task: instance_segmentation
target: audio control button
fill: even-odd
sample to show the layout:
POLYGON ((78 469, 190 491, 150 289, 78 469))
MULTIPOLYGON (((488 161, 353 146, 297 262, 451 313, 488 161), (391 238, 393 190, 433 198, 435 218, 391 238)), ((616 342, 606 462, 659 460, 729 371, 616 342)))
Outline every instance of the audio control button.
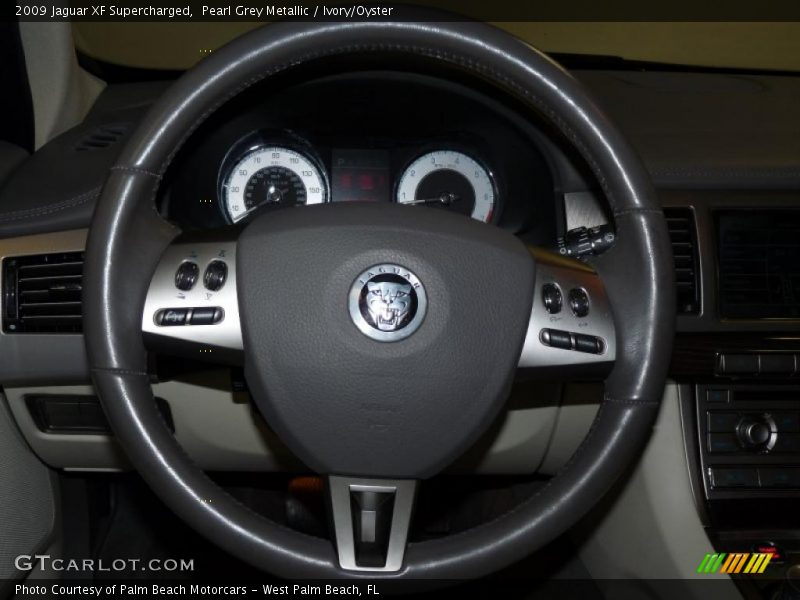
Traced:
POLYGON ((215 260, 207 265, 204 275, 204 286, 211 291, 219 291, 224 285, 227 279, 228 271, 227 264, 223 261, 219 260, 215 260))
POLYGON ((568 299, 569 305, 572 312, 577 318, 583 318, 589 314, 589 298, 586 292, 580 288, 574 288, 569 292, 568 299))
POLYGON ((197 281, 199 273, 199 267, 195 262, 189 261, 185 261, 177 268, 174 279, 175 287, 182 291, 188 291, 193 288, 197 281))
POLYGON ((558 286, 552 283, 547 283, 542 288, 542 300, 546 311, 550 314, 558 314, 562 309, 563 303, 563 299, 561 291, 558 286))

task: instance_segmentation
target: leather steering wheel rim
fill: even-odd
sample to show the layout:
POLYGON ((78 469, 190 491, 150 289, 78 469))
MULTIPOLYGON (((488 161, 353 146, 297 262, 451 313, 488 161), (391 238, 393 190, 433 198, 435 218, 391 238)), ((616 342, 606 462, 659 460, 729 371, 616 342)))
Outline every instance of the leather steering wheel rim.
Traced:
POLYGON ((671 250, 665 222, 648 176, 638 157, 580 84, 545 55, 498 29, 479 23, 421 23, 361 22, 357 23, 274 23, 244 36, 212 54, 178 80, 144 118, 109 174, 91 224, 85 271, 85 335, 94 382, 115 433, 137 470, 165 503, 197 530, 231 553, 260 568, 287 578, 475 578, 506 566, 557 537, 584 515, 635 459, 649 435, 660 402, 671 347, 675 313, 671 250), (437 541, 409 544, 402 570, 389 573, 342 571, 330 541, 293 532, 252 512, 223 491, 192 462, 165 426, 154 406, 141 330, 141 318, 148 285, 160 256, 179 231, 159 216, 154 202, 160 182, 175 153, 207 117, 237 94, 272 75, 325 56, 387 52, 408 54, 444 61, 493 83, 538 111, 572 143, 592 169, 611 206, 617 230, 616 246, 592 263, 606 285, 615 320, 627 323, 618 330, 616 363, 605 384, 605 396, 588 436, 561 471, 532 497, 494 521, 437 541))

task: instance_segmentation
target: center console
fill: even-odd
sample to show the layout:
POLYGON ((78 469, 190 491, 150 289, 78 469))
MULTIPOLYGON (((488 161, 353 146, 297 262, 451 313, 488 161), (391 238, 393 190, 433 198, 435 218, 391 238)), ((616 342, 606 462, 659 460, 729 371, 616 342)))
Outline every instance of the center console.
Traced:
POLYGON ((762 553, 771 555, 765 573, 745 574, 746 567, 732 573, 746 597, 800 598, 800 225, 799 194, 778 192, 758 193, 671 193, 664 199, 670 210, 690 213, 693 225, 688 243, 699 270, 694 276, 698 299, 695 311, 679 311, 675 349, 670 369, 671 377, 680 383, 685 444, 696 505, 717 553, 762 553))

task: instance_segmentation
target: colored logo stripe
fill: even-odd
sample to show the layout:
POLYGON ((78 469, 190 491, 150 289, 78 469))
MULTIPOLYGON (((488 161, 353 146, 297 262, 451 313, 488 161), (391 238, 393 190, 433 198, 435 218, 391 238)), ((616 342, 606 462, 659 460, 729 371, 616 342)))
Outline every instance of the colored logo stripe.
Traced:
POLYGON ((751 574, 759 574, 763 573, 773 557, 771 553, 720 553, 718 554, 706 554, 704 558, 697 569, 697 573, 711 574, 715 573, 734 574, 744 573, 751 574))

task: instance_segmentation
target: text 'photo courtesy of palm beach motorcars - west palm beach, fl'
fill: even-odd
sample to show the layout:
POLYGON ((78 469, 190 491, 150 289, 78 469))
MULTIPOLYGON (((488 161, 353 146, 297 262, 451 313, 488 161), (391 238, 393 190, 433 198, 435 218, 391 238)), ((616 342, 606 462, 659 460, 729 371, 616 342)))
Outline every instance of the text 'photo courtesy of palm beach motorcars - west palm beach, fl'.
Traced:
POLYGON ((303 2, 21 0, 2 4, 0 41, 0 600, 8 598, 482 596, 508 598, 800 600, 800 6, 790 3, 624 7, 585 2, 303 2))

